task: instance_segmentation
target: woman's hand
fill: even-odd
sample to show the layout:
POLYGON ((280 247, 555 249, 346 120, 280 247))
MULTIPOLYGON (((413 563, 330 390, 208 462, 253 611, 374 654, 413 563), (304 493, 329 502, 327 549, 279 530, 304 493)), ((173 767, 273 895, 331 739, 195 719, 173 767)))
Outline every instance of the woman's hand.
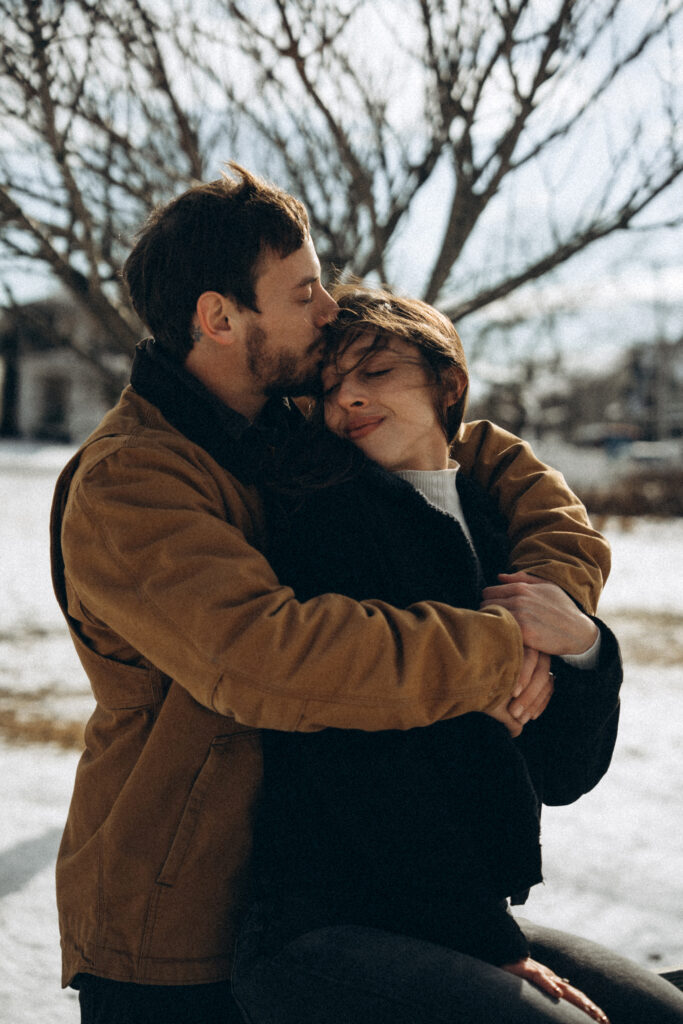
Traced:
POLYGON ((502 966, 503 970, 530 982, 549 994, 559 999, 563 999, 581 1009, 590 1017, 601 1024, 609 1024, 609 1020, 605 1013, 587 996, 581 991, 575 987, 566 979, 561 978, 549 968, 542 964, 529 958, 502 966))
POLYGON ((505 607, 512 615, 521 629, 523 641, 526 646, 554 655, 567 655, 582 654, 590 648, 598 636, 598 628, 589 617, 582 613, 569 596, 558 586, 523 572, 511 574, 499 574, 501 584, 483 589, 481 609, 494 605, 505 607))
POLYGON ((503 723, 513 737, 519 736, 523 727, 529 720, 538 718, 545 709, 554 691, 554 681, 550 669, 550 657, 526 646, 523 651, 523 659, 520 674, 514 691, 512 700, 508 700, 487 711, 488 715, 503 723))

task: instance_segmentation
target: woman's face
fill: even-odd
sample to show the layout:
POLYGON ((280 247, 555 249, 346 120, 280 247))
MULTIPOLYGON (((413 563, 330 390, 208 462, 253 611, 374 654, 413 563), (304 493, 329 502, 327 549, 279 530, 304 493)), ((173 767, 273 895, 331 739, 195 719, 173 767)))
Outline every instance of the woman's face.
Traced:
POLYGON ((325 424, 331 431, 350 440, 369 457, 390 471, 409 469, 422 470, 445 469, 448 464, 448 445, 435 406, 435 388, 418 349, 401 338, 392 335, 385 346, 371 351, 375 335, 370 331, 353 342, 335 362, 325 366, 322 372, 325 424))

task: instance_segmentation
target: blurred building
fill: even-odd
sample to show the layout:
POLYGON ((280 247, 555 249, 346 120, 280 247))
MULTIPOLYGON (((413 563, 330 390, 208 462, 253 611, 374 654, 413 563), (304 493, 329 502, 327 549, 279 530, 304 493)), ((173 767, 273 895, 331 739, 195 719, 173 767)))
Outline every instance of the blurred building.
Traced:
POLYGON ((643 343, 630 347, 616 364, 603 372, 594 370, 591 374, 567 374, 559 358, 543 363, 521 363, 510 378, 493 383, 483 398, 471 405, 469 416, 490 418, 516 433, 539 438, 553 435, 573 444, 601 446, 615 450, 632 442, 659 442, 674 438, 683 438, 683 339, 676 342, 643 343))
POLYGON ((82 440, 97 424, 120 390, 129 367, 129 359, 113 352, 105 358, 106 374, 77 350, 85 354, 93 348, 89 341, 96 328, 71 301, 61 298, 49 298, 13 308, 5 313, 0 321, 0 437, 47 440, 70 443, 82 440))
POLYGON ((629 349, 614 370, 603 376, 577 378, 573 383, 571 403, 575 425, 569 439, 585 443, 624 439, 653 442, 683 437, 683 339, 676 342, 656 342, 639 344, 629 349))

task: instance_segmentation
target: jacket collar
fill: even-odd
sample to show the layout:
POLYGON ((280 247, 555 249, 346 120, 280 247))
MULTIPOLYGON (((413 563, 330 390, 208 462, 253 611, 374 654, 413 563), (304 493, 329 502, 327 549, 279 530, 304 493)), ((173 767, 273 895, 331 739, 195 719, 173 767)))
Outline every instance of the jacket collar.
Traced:
POLYGON ((270 446, 283 441, 303 420, 302 414, 286 399, 271 399, 253 424, 235 410, 223 403, 181 365, 168 357, 154 339, 145 339, 136 347, 131 374, 131 385, 136 392, 156 407, 168 422, 185 436, 208 452, 218 463, 247 483, 257 482, 259 471, 270 446))

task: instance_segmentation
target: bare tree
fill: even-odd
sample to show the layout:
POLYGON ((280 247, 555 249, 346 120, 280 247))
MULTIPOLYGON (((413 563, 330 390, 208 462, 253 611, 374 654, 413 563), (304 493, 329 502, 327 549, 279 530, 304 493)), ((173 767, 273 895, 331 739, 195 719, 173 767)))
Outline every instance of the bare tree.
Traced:
MULTIPOLYGON (((184 0, 165 5, 139 0, 0 0, 7 26, 0 48, 0 218, 3 261, 41 263, 101 324, 103 346, 129 350, 138 330, 121 294, 116 272, 147 209, 193 180, 216 175, 223 161, 234 158, 287 186, 304 200, 310 212, 315 239, 326 268, 403 283, 407 262, 421 263, 421 294, 460 318, 547 274, 610 234, 682 224, 666 197, 682 182, 683 159, 675 45, 683 26, 678 0, 422 0, 217 0, 211 5, 184 0)), ((101 363, 98 351, 82 354, 101 363)))
MULTIPOLYGON (((192 76, 178 76, 172 29, 162 29, 143 4, 133 0, 115 0, 107 5, 81 0, 0 0, 0 10, 5 28, 0 46, 0 194, 1 256, 3 268, 18 267, 33 275, 39 265, 81 305, 101 330, 85 348, 75 347, 107 379, 113 375, 106 354, 115 351, 130 352, 140 333, 123 295, 118 272, 134 233, 152 204, 204 172, 198 125, 200 91, 188 105, 186 92, 192 76)), ((5 303, 14 305, 9 274, 4 281, 5 303)))

